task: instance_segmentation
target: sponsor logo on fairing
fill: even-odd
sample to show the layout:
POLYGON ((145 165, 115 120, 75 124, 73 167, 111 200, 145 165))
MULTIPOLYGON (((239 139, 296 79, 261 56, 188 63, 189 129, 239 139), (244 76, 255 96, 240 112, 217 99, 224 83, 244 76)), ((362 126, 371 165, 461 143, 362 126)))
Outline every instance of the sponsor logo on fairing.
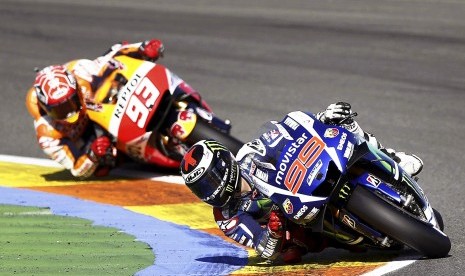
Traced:
POLYGON ((287 199, 282 203, 282 206, 284 210, 287 214, 292 214, 293 212, 293 205, 289 198, 285 198, 287 199))
POLYGON ((341 138, 337 147, 338 150, 342 150, 347 137, 347 133, 345 131, 341 136, 341 138))
POLYGON ((350 190, 351 192, 351 188, 348 184, 344 184, 344 185, 339 192, 339 198, 346 199, 349 195, 350 190))
POLYGON ((271 139, 274 140, 279 136, 282 134, 277 130, 275 129, 270 131, 268 132, 270 133, 268 133, 271 139))
POLYGON ((114 115, 115 117, 120 118, 121 118, 122 114, 123 114, 126 107, 129 99, 142 78, 142 76, 136 73, 133 77, 123 88, 120 93, 118 97, 118 101, 115 108, 114 115))
MULTIPOLYGON (((285 187, 295 195, 299 190, 306 179, 307 172, 314 163, 318 158, 325 148, 325 144, 318 136, 314 136, 306 142, 298 152, 297 156, 292 158, 292 162, 288 168, 286 161, 290 159, 285 155, 284 160, 281 160, 280 166, 276 178, 277 183, 280 184, 279 177, 285 176, 284 175, 284 170, 288 169, 283 181, 285 187)), ((291 146, 285 154, 290 154, 289 153, 289 149, 293 150, 291 146)), ((302 140, 302 137, 298 138, 302 140)), ((302 136, 306 137, 305 134, 302 136)), ((295 144, 293 142, 293 147, 295 144)), ((294 149, 295 152, 295 146, 294 149)))
POLYGON ((280 164, 279 165, 279 170, 277 173, 275 181, 277 184, 281 185, 284 175, 284 174, 287 169, 290 162, 293 161, 293 156, 300 147, 308 138, 305 133, 302 133, 301 137, 297 138, 291 145, 292 146, 288 147, 286 152, 285 152, 280 164))
POLYGON ((285 124, 291 128, 291 129, 296 130, 299 125, 298 123, 289 117, 288 117, 284 120, 284 124, 285 124))
POLYGON ((296 220, 298 220, 308 209, 309 208, 305 205, 303 205, 299 210, 296 215, 295 214, 293 218, 296 220))
POLYGON ((353 153, 354 146, 351 142, 348 142, 346 148, 346 149, 343 156, 349 160, 353 153))
POLYGON ((196 121, 196 117, 195 114, 189 111, 181 111, 178 115, 177 121, 172 125, 170 131, 172 135, 173 136, 181 140, 185 139, 191 133, 195 126, 196 121))
MULTIPOLYGON (((284 127, 280 124, 275 124, 275 125, 278 129, 278 131, 282 136, 288 140, 293 140, 293 138, 286 129, 285 127, 284 127)), ((279 139, 281 139, 280 137, 279 139)))
POLYGON ((111 134, 115 136, 126 135, 132 137, 134 133, 120 132, 120 127, 121 123, 127 124, 131 122, 138 127, 134 132, 143 132, 152 110, 161 93, 152 81, 150 74, 155 65, 152 63, 143 63, 120 90, 117 102, 115 105, 108 129, 111 134))
POLYGON ((277 140, 275 139, 281 135, 279 131, 276 129, 274 129, 262 134, 262 136, 266 141, 266 142, 270 143, 275 140, 277 140))
POLYGON ((369 183, 376 187, 381 183, 381 180, 373 175, 369 174, 366 179, 369 183))
POLYGON ((314 167, 312 169, 307 179, 307 183, 310 187, 316 176, 319 172, 323 164, 322 159, 318 160, 314 167))
POLYGON ((326 130, 324 134, 324 137, 329 138, 334 138, 338 136, 339 132, 340 131, 336 128, 330 128, 326 129, 326 130))
POLYGON ((306 221, 309 221, 314 219, 317 214, 319 213, 320 209, 319 209, 315 207, 304 217, 305 222, 306 221))
MULTIPOLYGON (((320 210, 318 208, 314 207, 313 207, 311 211, 303 218, 304 219, 302 220, 307 222, 313 220, 320 210)), ((308 209, 308 206, 304 205, 299 210, 293 217, 295 220, 299 220, 305 213, 308 209)))

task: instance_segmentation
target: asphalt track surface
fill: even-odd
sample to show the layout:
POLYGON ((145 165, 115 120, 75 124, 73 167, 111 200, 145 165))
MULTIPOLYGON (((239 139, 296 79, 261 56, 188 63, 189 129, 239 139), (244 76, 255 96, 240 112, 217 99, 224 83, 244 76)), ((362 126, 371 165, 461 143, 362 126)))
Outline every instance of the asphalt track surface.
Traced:
POLYGON ((161 61, 203 94, 217 114, 232 121, 234 135, 243 140, 250 139, 263 121, 277 119, 289 111, 299 109, 317 112, 335 101, 348 101, 359 114, 357 119, 363 128, 374 133, 386 146, 418 154, 426 164, 420 176, 421 183, 433 206, 441 212, 446 224, 446 232, 453 242, 450 256, 442 259, 420 260, 391 275, 462 275, 465 268, 464 238, 465 184, 464 156, 465 86, 465 1, 304 1, 244 0, 164 1, 142 0, 132 1, 0 0, 0 82, 2 88, 0 106, 0 154, 36 157, 45 157, 36 144, 31 120, 24 106, 24 96, 34 77, 33 69, 81 57, 94 58, 106 50, 112 43, 123 40, 136 41, 157 37, 165 41, 166 57, 161 61))

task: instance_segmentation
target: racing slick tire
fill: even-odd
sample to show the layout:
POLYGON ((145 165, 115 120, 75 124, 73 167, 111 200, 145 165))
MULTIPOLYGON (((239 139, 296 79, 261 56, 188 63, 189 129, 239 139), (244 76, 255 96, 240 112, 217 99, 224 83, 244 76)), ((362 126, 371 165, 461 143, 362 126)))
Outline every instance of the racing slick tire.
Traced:
POLYGON ((349 199, 346 208, 365 223, 377 230, 419 252, 429 258, 438 258, 447 256, 451 248, 450 238, 441 231, 401 209, 362 187, 357 186, 349 199))
POLYGON ((191 133, 187 138, 188 143, 192 145, 201 140, 207 139, 211 139, 215 140, 226 146, 235 156, 239 150, 244 144, 243 142, 234 137, 227 133, 221 131, 217 129, 212 125, 204 120, 198 119, 194 128, 191 133))

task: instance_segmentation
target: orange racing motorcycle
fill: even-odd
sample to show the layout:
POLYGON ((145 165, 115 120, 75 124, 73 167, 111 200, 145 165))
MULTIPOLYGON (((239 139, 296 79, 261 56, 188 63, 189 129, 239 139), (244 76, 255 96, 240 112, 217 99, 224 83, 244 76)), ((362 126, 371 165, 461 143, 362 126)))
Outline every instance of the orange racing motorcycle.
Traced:
POLYGON ((87 113, 91 120, 102 128, 105 133, 110 135, 119 153, 123 153, 134 160, 167 168, 178 168, 181 158, 188 148, 196 142, 202 139, 214 139, 222 143, 236 153, 243 144, 239 139, 233 137, 230 133, 231 126, 229 121, 219 119, 212 111, 206 102, 202 100, 201 95, 175 74, 163 65, 126 56, 116 56, 106 65, 113 67, 108 76, 104 78, 94 97, 94 103, 87 103, 87 113))

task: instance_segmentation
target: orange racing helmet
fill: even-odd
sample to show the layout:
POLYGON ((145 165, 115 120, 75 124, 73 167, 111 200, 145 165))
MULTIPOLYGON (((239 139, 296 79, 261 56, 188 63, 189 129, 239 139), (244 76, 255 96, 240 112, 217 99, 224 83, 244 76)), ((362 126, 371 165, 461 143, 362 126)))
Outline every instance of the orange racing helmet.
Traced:
POLYGON ((34 82, 34 86, 38 101, 39 106, 46 112, 49 117, 56 121, 65 122, 71 124, 77 124, 85 115, 86 110, 83 98, 79 89, 75 78, 64 66, 58 65, 47 67, 38 72, 34 82))

